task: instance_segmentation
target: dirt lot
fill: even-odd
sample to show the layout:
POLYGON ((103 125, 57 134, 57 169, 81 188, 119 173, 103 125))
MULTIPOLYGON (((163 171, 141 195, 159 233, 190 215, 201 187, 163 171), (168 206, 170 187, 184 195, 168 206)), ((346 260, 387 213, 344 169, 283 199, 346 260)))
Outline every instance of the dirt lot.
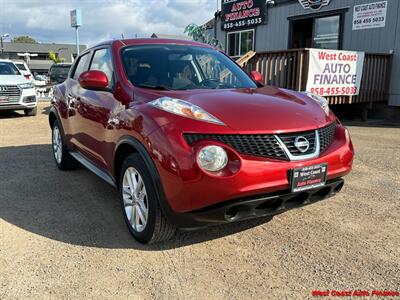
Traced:
POLYGON ((41 104, 38 117, 27 118, 17 113, 0 113, 0 299, 43 298, 180 298, 310 298, 313 289, 355 290, 360 289, 400 290, 400 128, 370 124, 363 127, 349 126, 357 154, 353 172, 347 178, 343 191, 334 198, 277 216, 269 222, 265 219, 211 228, 206 230, 179 233, 173 241, 151 246, 142 246, 133 240, 126 229, 120 210, 116 191, 83 168, 70 172, 60 172, 53 163, 45 104, 41 104))

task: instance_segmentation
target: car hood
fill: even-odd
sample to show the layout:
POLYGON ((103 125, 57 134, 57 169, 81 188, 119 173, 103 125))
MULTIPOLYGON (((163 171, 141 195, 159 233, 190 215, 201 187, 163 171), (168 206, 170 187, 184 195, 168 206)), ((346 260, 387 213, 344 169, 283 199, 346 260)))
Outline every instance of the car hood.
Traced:
POLYGON ((300 93, 283 89, 272 87, 264 87, 255 89, 216 90, 175 92, 170 96, 185 100, 199 106, 220 120, 234 130, 240 133, 279 133, 295 131, 304 131, 322 127, 334 121, 335 117, 332 112, 328 117, 318 103, 310 98, 300 93))
POLYGON ((0 75, 0 85, 14 85, 26 83, 29 83, 30 81, 26 79, 23 75, 0 75))

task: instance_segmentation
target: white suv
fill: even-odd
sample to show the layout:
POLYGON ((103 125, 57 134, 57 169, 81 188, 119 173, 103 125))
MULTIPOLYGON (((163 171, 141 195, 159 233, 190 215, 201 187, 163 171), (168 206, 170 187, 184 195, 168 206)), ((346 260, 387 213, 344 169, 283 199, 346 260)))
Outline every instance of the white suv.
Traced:
POLYGON ((26 64, 25 62, 21 61, 13 61, 16 66, 25 78, 33 82, 34 82, 34 78, 29 68, 26 64))
POLYGON ((0 59, 0 110, 24 110, 26 116, 35 116, 37 113, 37 101, 34 86, 32 82, 24 77, 12 61, 8 60, 0 59))

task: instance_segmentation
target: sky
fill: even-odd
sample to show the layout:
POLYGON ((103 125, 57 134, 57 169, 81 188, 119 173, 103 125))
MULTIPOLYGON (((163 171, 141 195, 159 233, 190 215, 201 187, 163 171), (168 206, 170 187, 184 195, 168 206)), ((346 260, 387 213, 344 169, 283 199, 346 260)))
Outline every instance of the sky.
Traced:
POLYGON ((16 36, 23 35, 29 35, 39 42, 70 43, 75 43, 75 31, 70 26, 70 10, 77 8, 82 9, 83 19, 83 25, 80 29, 80 42, 89 46, 93 45, 101 41, 116 38, 121 38, 122 33, 125 38, 142 37, 149 37, 153 33, 184 35, 183 31, 186 25, 193 23, 200 25, 205 23, 214 16, 217 6, 218 0, 0 0, 0 36, 8 32, 10 36, 7 41, 16 36))

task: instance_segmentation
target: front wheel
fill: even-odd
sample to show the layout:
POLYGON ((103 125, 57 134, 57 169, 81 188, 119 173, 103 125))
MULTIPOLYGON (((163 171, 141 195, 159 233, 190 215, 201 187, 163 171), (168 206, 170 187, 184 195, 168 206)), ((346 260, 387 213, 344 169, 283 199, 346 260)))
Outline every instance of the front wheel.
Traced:
POLYGON ((145 163, 139 154, 131 154, 125 160, 122 168, 120 180, 120 195, 122 203, 124 218, 129 230, 136 240, 142 243, 150 243, 159 242, 170 239, 175 233, 176 227, 168 221, 161 210, 159 204, 159 200, 155 188, 155 184, 145 163))
POLYGON ((26 109, 24 110, 25 116, 36 116, 37 114, 37 107, 34 108, 28 109, 26 109))
POLYGON ((69 153, 67 148, 64 142, 64 138, 61 130, 58 121, 55 121, 52 127, 52 144, 53 156, 55 160, 57 167, 62 170, 71 170, 77 167, 78 163, 69 153))

